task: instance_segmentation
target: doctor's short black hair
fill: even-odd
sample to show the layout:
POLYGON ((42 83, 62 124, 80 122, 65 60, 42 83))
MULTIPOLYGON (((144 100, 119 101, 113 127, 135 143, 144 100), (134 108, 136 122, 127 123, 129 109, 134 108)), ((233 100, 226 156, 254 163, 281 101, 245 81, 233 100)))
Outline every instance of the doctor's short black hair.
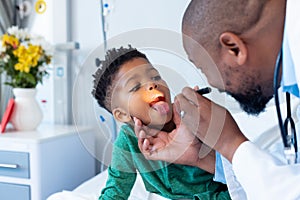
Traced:
POLYGON ((119 49, 114 48, 107 50, 104 60, 98 60, 98 68, 93 76, 94 78, 94 83, 93 87, 92 94, 97 101, 100 106, 104 108, 111 113, 112 112, 111 105, 111 101, 113 86, 113 81, 117 73, 121 66, 127 62, 132 60, 135 58, 143 58, 148 61, 146 55, 142 53, 135 48, 128 44, 128 48, 120 47, 119 49))

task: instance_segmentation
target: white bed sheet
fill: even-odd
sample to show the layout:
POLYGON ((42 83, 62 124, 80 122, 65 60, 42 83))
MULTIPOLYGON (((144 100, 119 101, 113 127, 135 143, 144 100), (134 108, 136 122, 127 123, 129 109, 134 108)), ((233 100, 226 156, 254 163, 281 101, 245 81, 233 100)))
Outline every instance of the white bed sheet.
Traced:
MULTIPOLYGON (((90 179, 80 185, 72 191, 64 191, 53 194, 49 197, 48 196, 47 200, 98 200, 100 192, 105 186, 108 175, 107 170, 104 171, 91 179, 90 179)), ((166 200, 166 198, 159 196, 159 195, 147 192, 144 186, 144 184, 140 175, 138 174, 137 178, 130 195, 129 200, 166 200)))

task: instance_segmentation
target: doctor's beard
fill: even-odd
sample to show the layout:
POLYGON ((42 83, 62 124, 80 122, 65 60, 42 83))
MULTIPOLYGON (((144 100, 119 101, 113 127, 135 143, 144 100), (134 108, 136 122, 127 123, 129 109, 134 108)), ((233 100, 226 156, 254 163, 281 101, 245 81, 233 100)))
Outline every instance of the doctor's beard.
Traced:
POLYGON ((243 93, 245 94, 239 93, 232 93, 227 91, 226 93, 230 95, 234 98, 239 102, 241 108, 247 113, 251 115, 257 115, 264 111, 266 107, 266 105, 270 100, 274 96, 268 96, 268 97, 264 95, 263 94, 260 86, 256 86, 256 87, 246 90, 247 91, 243 93))

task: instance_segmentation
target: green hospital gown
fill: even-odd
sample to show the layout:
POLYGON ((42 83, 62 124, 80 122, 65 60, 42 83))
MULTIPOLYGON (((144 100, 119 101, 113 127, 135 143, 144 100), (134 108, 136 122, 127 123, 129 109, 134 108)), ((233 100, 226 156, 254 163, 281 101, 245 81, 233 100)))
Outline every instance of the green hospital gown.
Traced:
POLYGON ((138 142, 132 128, 128 125, 123 125, 117 138, 114 145, 111 164, 108 169, 108 179, 106 183, 106 187, 102 190, 99 200, 117 200, 128 199, 132 188, 135 182, 138 170, 141 176, 147 191, 154 193, 170 199, 195 199, 212 200, 216 199, 221 200, 230 199, 230 197, 226 185, 213 181, 213 175, 196 167, 174 164, 169 163, 162 161, 150 161, 144 158, 138 147, 138 142))

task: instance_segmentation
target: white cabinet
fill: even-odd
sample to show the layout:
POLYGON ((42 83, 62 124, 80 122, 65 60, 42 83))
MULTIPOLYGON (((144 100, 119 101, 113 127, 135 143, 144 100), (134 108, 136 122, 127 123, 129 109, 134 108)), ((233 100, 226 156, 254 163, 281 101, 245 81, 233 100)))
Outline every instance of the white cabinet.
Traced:
POLYGON ((42 125, 35 131, 20 132, 10 131, 0 134, 0 200, 44 200, 53 193, 65 190, 72 190, 81 183, 95 175, 95 159, 89 151, 93 151, 95 145, 94 134, 92 129, 86 127, 42 125))

